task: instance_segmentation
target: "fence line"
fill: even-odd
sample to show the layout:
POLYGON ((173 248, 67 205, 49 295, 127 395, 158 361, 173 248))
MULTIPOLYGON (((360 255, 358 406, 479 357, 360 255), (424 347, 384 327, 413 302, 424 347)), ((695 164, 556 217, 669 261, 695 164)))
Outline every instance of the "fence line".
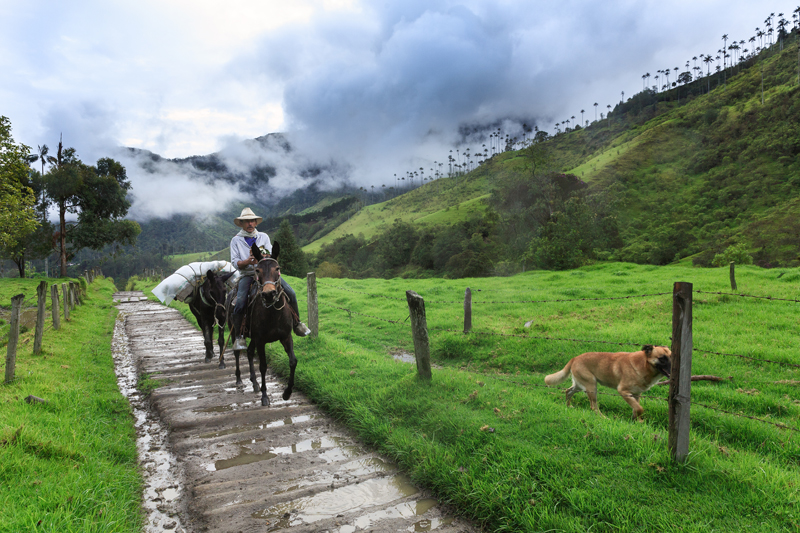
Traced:
POLYGON ((325 287, 329 287, 340 290, 354 293, 372 297, 384 298, 384 299, 407 302, 402 298, 397 298, 381 295, 363 292, 336 286, 327 284, 328 283, 322 283, 317 280, 317 285, 325 287))
MULTIPOLYGON (((512 304, 535 303, 561 303, 566 302, 589 301, 621 300, 626 299, 640 298, 665 295, 670 295, 671 293, 666 292, 664 293, 658 293, 617 297, 578 298, 570 299, 535 300, 507 301, 476 301, 471 303, 480 304, 512 304)), ((446 303, 458 304, 463 303, 463 300, 459 301, 436 301, 425 302, 427 303, 441 304, 446 303)))
MULTIPOLYGON (((691 313, 684 317, 684 308, 677 316, 674 308, 676 304, 676 295, 681 291, 686 292, 680 285, 688 285, 688 306, 690 306, 692 289, 691 284, 676 283, 672 293, 668 292, 617 297, 511 301, 486 301, 473 303, 494 304, 551 303, 586 301, 621 300, 673 294, 673 338, 675 334, 675 320, 688 323, 683 326, 688 327, 687 356, 691 356, 692 351, 708 354, 737 357, 754 361, 794 367, 800 367, 798 364, 758 358, 751 356, 694 349, 691 345, 691 313)), ((670 398, 664 398, 644 395, 640 397, 657 400, 667 401, 670 414, 670 450, 677 460, 684 458, 688 452, 688 432, 680 428, 688 425, 689 391, 679 392, 675 383, 670 381, 670 398), (675 409, 673 396, 681 400, 679 408, 675 409)), ((605 341, 595 340, 474 331, 478 335, 485 335, 539 340, 562 341, 590 344, 609 344, 623 346, 640 346, 648 343, 605 341)), ((711 410, 772 425, 778 428, 796 432, 800 430, 781 422, 775 422, 757 417, 730 411, 692 400, 693 404, 711 410)), ((799 299, 778 298, 771 296, 765 296, 696 290, 700 294, 712 294, 743 297, 800 303, 799 299)), ((443 301, 432 300, 427 303, 442 304, 465 304, 465 317, 471 314, 471 307, 467 308, 467 301, 471 302, 471 290, 467 289, 465 300, 443 301)), ((347 312, 350 318, 354 314, 377 320, 402 325, 402 322, 359 313, 352 310, 323 303, 329 307, 347 312)), ((362 292, 331 285, 321 284, 327 287, 362 295, 400 301, 402 299, 362 292)), ((465 334, 470 330, 466 328, 462 331, 446 328, 431 328, 431 331, 465 334)), ((540 387, 550 389, 547 385, 529 384, 522 382, 522 386, 540 387)), ((599 395, 617 396, 619 395, 597 391, 599 395)), ((512 380, 497 378, 501 381, 520 384, 512 380)), ((690 368, 680 370, 690 376, 690 368)), ((677 349, 673 341, 673 354, 677 349)), ((678 337, 683 336, 679 328, 678 337)))
POLYGON ((781 298, 770 296, 760 296, 745 294, 734 293, 716 292, 709 291, 695 290, 696 293, 705 294, 711 294, 731 296, 751 298, 761 299, 765 299, 773 301, 785 301, 797 303, 800 303, 800 299, 794 298, 796 299, 781 298))
POLYGON ((703 353, 723 356, 736 357, 748 359, 755 361, 764 362, 785 366, 800 367, 800 364, 796 364, 792 363, 758 358, 750 356, 737 354, 731 354, 719 352, 707 351, 708 350, 693 349, 695 351, 703 353))
MULTIPOLYGON (((662 293, 658 293, 617 297, 578 298, 572 299, 533 300, 509 301, 478 301, 472 302, 479 304, 508 304, 531 303, 556 303, 580 301, 590 301, 617 300, 667 295, 672 294, 667 291, 662 293)), ((316 281, 318 285, 372 297, 374 297, 406 302, 405 299, 357 291, 316 281)), ((452 301, 448 301, 426 300, 426 303, 445 304, 462 304, 464 300, 452 301)))
POLYGON ((705 408, 738 417, 746 418, 760 422, 773 425, 781 429, 787 429, 796 432, 800 432, 800 429, 792 427, 780 422, 775 422, 739 413, 728 411, 723 409, 710 406, 693 400, 691 405, 698 405, 705 408))
MULTIPOLYGON (((593 343, 610 344, 625 346, 643 346, 651 343, 622 342, 594 340, 540 336, 513 334, 508 333, 484 332, 471 330, 471 334, 494 336, 515 337, 528 339, 547 340, 566 341, 591 344, 593 343)), ((462 331, 444 328, 431 328, 432 331, 439 331, 463 334, 462 331)))
POLYGON ((398 321, 387 319, 382 318, 353 311, 350 309, 340 307, 325 303, 326 302, 320 302, 321 305, 332 308, 341 310, 347 312, 350 316, 351 314, 356 315, 363 316, 374 319, 391 323, 396 324, 402 325, 405 321, 398 321))

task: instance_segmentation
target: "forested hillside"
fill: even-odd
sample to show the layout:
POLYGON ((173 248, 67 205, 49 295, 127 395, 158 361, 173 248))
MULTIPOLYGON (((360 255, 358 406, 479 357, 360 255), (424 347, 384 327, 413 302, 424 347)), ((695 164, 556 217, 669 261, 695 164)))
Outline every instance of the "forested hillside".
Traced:
POLYGON ((765 267, 800 265, 800 125, 798 30, 729 66, 691 81, 691 75, 668 90, 645 89, 584 127, 560 129, 552 136, 540 131, 520 148, 493 156, 465 176, 436 180, 408 194, 368 208, 322 240, 304 248, 314 254, 310 263, 329 275, 367 276, 420 275, 468 276, 510 273, 528 268, 572 268, 595 260, 619 260, 660 265, 686 259, 700 265, 754 262, 765 267))

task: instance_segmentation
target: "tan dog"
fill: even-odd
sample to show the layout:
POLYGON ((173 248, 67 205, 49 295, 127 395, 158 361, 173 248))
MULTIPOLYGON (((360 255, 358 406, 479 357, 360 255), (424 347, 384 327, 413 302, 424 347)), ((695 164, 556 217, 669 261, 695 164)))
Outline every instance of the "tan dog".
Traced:
POLYGON ((597 404, 597 383, 615 389, 633 409, 633 418, 641 419, 644 410, 639 403, 640 395, 658 382, 662 375, 669 377, 671 369, 671 350, 662 346, 645 345, 638 352, 588 352, 572 358, 561 371, 545 376, 546 385, 555 385, 565 381, 571 372, 573 386, 566 391, 567 406, 571 406, 571 397, 580 390, 586 391, 592 409, 602 416, 597 404))

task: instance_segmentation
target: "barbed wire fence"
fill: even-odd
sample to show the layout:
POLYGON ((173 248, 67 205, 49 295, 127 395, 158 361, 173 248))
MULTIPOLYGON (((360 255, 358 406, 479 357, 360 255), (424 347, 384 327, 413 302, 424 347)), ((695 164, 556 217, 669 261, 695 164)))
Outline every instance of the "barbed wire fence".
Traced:
MULTIPOLYGON (((672 294, 675 303, 676 291, 621 296, 574 298, 472 301, 469 287, 465 292, 464 306, 465 326, 463 331, 444 327, 434 327, 429 330, 434 332, 460 334, 465 333, 487 336, 591 344, 604 344, 622 346, 641 346, 647 344, 633 341, 617 341, 538 335, 473 330, 471 326, 471 305, 516 304, 537 304, 594 301, 607 301, 636 299, 663 296, 672 294)), ((413 291, 407 291, 406 299, 364 292, 326 283, 320 283, 323 287, 357 294, 371 298, 408 302, 411 309, 411 297, 422 301, 422 314, 424 319, 424 303, 441 305, 462 304, 460 300, 433 300, 425 301, 413 291)), ((692 350, 701 354, 740 358, 762 364, 773 364, 785 367, 800 368, 800 364, 759 357, 753 354, 749 355, 706 350, 693 347, 691 341, 691 329, 687 333, 690 340, 688 344, 689 365, 692 350)), ((732 411, 700 402, 692 401, 694 405, 732 416, 744 418, 772 425, 778 428, 796 432, 800 430, 786 424, 732 411)), ((800 303, 800 299, 717 291, 694 290, 698 294, 719 295, 729 297, 748 298, 779 302, 800 303)), ((347 312, 350 319, 355 315, 403 326, 413 316, 413 311, 403 320, 391 320, 354 311, 348 308, 327 305, 325 306, 347 312)), ((673 354, 681 349, 676 350, 675 323, 686 310, 678 312, 673 308, 673 354)), ((784 383, 795 383, 795 380, 753 382, 767 384, 784 383)), ((690 367, 685 373, 687 394, 691 371, 690 367)), ((674 403, 674 399, 642 396, 674 403)), ((689 315, 691 312, 691 284, 685 284, 689 286, 689 315)), ((415 352, 417 348, 416 340, 418 333, 411 331, 415 338, 415 352)), ((736 289, 733 280, 733 265, 732 269, 732 289, 736 289)), ((679 396, 678 392, 673 394, 671 385, 671 396, 679 396)), ((427 343, 427 325, 425 325, 425 335, 427 343)), ((688 415, 688 401, 684 409, 688 415)), ((736 383, 749 383, 738 379, 736 383)), ((688 446, 688 434, 684 438, 688 446)), ((670 405, 671 411, 675 410, 675 406, 670 405)), ((685 424, 688 432, 688 417, 685 424)), ((541 388, 549 388, 543 384, 541 388)), ((608 394, 599 391, 598 394, 608 394)))

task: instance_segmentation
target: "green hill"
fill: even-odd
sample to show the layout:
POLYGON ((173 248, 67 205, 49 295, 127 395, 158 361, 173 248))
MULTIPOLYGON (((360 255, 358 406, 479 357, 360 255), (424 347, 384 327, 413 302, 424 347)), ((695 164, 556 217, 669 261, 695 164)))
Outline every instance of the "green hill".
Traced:
MULTIPOLYGON (((471 251, 494 264, 509 263, 518 271, 526 264, 548 268, 568 268, 596 260, 613 259, 639 263, 666 264, 686 258, 703 267, 735 258, 740 263, 753 261, 764 266, 795 266, 800 264, 800 125, 798 35, 796 30, 785 39, 782 52, 776 45, 737 65, 658 94, 648 89, 621 103, 602 120, 552 136, 539 132, 536 143, 524 149, 498 154, 464 177, 438 179, 389 201, 365 207, 339 227, 303 248, 308 252, 321 252, 315 263, 339 262, 349 275, 359 275, 358 268, 335 260, 348 235, 362 239, 357 246, 374 259, 361 263, 362 272, 389 276, 432 270, 413 257, 425 240, 436 239, 461 224, 461 245, 454 248, 455 255, 471 251), (408 263, 393 266, 381 256, 381 244, 399 222, 411 241, 408 263), (571 174, 583 181, 559 199, 549 198, 558 187, 558 174, 571 174), (483 222, 483 245, 473 238, 476 221, 483 222), (587 230, 599 226, 607 228, 587 242, 587 230), (560 254, 572 257, 562 264, 552 262, 560 254), (530 167, 537 162, 535 175, 530 167)), ((455 271, 433 268, 432 273, 458 275, 455 271)))

